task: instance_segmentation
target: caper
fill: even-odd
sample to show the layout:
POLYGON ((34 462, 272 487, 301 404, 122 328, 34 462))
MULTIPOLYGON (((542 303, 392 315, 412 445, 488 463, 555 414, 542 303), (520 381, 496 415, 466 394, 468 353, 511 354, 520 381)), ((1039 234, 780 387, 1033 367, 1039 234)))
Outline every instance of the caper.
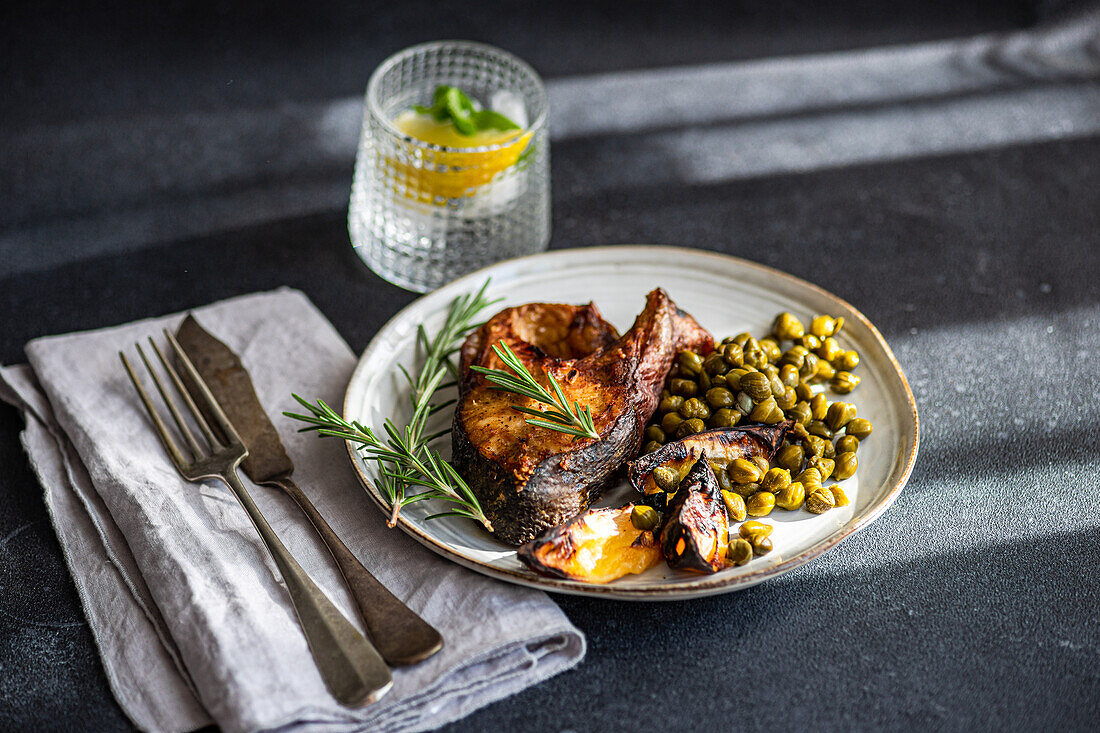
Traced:
POLYGON ((839 332, 843 324, 843 318, 834 319, 826 315, 818 315, 811 320, 810 331, 811 333, 821 339, 832 336, 839 332))
POLYGON ((723 373, 729 369, 729 365, 718 350, 708 355, 703 361, 703 371, 713 377, 714 376, 723 373))
POLYGON ((774 547, 771 539, 767 537, 754 536, 750 542, 755 556, 762 556, 770 552, 774 547))
POLYGON ((783 393, 774 397, 779 408, 785 411, 790 409, 798 402, 793 387, 784 387, 783 393))
POLYGON ((775 376, 769 376, 769 385, 771 389, 771 393, 773 397, 779 397, 785 392, 786 387, 777 375, 775 376))
POLYGON ((740 381, 741 377, 750 372, 743 368, 734 368, 727 372, 725 376, 726 387, 730 390, 735 392, 740 390, 740 381))
POLYGON ((804 458, 804 451, 802 447, 797 445, 787 445, 780 450, 776 457, 776 462, 781 466, 791 472, 796 472, 800 470, 803 464, 804 458))
POLYGON ((759 343, 762 350, 769 361, 775 361, 780 357, 782 352, 777 341, 773 338, 768 337, 760 340, 759 343))
POLYGON ((822 458, 832 459, 836 457, 836 452, 835 447, 831 440, 825 440, 823 447, 822 458))
POLYGON ((851 452, 854 453, 858 450, 860 440, 853 435, 844 435, 836 441, 835 448, 837 453, 851 452))
POLYGON ((748 515, 756 517, 761 517, 769 515, 774 508, 776 500, 776 495, 766 490, 762 490, 750 496, 746 503, 746 511, 748 515))
POLYGON ((763 419, 763 422, 767 424, 772 425, 782 422, 785 418, 783 411, 776 402, 776 406, 771 410, 770 414, 763 419))
POLYGON ((820 457, 812 460, 808 465, 817 470, 823 481, 829 478, 834 474, 836 463, 835 459, 820 457))
POLYGON ((812 388, 806 381, 800 381, 795 387, 796 396, 797 396, 799 400, 808 402, 815 396, 812 388))
POLYGON ((725 470, 725 466, 716 466, 712 463, 712 469, 715 475, 716 482, 721 490, 725 492, 729 491, 733 491, 734 485, 725 470))
POLYGON ((835 366, 838 370, 851 371, 858 367, 860 360, 858 352, 854 350, 846 350, 837 358, 835 366))
POLYGON ((824 453, 824 445, 827 441, 819 436, 815 435, 811 435, 804 440, 808 460, 821 457, 824 453))
POLYGON ((714 428, 725 428, 734 427, 740 420, 742 414, 733 409, 727 408, 723 408, 715 411, 707 422, 708 426, 714 428))
POLYGON ((730 521, 742 522, 746 516, 746 506, 744 498, 736 493, 730 491, 722 490, 722 498, 730 521))
POLYGON ((663 431, 668 435, 674 434, 678 427, 683 422, 683 418, 676 412, 669 412, 662 417, 660 425, 663 431))
POLYGON ((710 376, 705 371, 701 371, 697 376, 698 388, 698 392, 704 393, 711 388, 712 382, 710 376))
POLYGON ((789 312, 783 312, 776 317, 773 323, 772 330, 780 340, 795 340, 801 338, 805 332, 804 326, 799 319, 789 312))
POLYGON ((739 536, 746 539, 750 539, 754 536, 759 536, 766 537, 770 536, 774 529, 773 525, 766 523, 753 520, 750 520, 743 523, 739 529, 739 536))
POLYGON ((804 380, 809 380, 815 377, 818 371, 819 359, 816 355, 811 352, 807 352, 804 357, 802 365, 799 368, 799 375, 804 380))
POLYGON ((799 401, 787 411, 787 416, 802 425, 808 425, 811 418, 811 413, 809 404, 805 401, 799 401))
POLYGON ((780 379, 785 386, 796 387, 800 380, 797 368, 789 364, 783 364, 780 370, 780 379))
POLYGON ((830 492, 833 496, 836 507, 841 507, 849 505, 850 501, 843 489, 839 484, 834 484, 828 487, 830 492))
POLYGON ((793 482, 778 492, 776 499, 776 505, 785 510, 794 511, 801 507, 805 498, 805 489, 804 485, 798 482, 793 482))
POLYGON ((737 344, 738 346, 742 346, 748 341, 752 338, 751 334, 747 332, 743 332, 738 334, 731 339, 731 343, 737 344))
POLYGON ((816 352, 821 346, 822 340, 816 336, 810 333, 806 333, 802 338, 798 339, 796 343, 809 351, 816 352))
POLYGON ((856 473, 858 462, 855 452, 846 452, 838 455, 836 459, 836 468, 833 476, 838 480, 843 480, 849 478, 856 473))
POLYGON ((807 351, 803 346, 795 345, 782 354, 779 360, 779 365, 789 365, 793 366, 797 369, 801 368, 804 362, 807 351))
POLYGON ((807 495, 805 502, 805 508, 812 513, 821 514, 827 511, 835 506, 835 499, 829 489, 825 488, 820 488, 807 495))
POLYGON ((856 437, 858 440, 863 441, 871 434, 873 427, 871 422, 864 418, 855 418, 848 423, 845 427, 845 431, 847 435, 856 437))
POLYGON ((847 371, 838 371, 830 381, 830 387, 835 393, 842 394, 847 394, 853 391, 861 381, 860 377, 847 371))
POLYGON ((761 481, 762 487, 765 491, 776 493, 787 486, 791 483, 791 475, 789 470, 784 468, 775 467, 768 470, 761 481))
POLYGON ((680 415, 686 419, 697 418, 704 419, 710 416, 711 412, 706 403, 699 399, 694 397, 684 401, 679 410, 680 415))
POLYGON ((680 479, 680 477, 677 471, 667 466, 658 466, 651 473, 654 483, 660 490, 667 492, 673 492, 677 489, 680 479))
POLYGON ((767 398, 755 405, 749 416, 749 420, 757 422, 766 422, 771 415, 773 411, 779 409, 776 401, 773 397, 769 396, 767 398))
POLYGON ((815 490, 821 486, 823 479, 818 469, 812 467, 808 467, 797 475, 794 479, 794 482, 803 484, 807 492, 815 490))
POLYGON ((757 466, 760 471, 762 476, 770 469, 770 464, 768 459, 763 456, 757 455, 751 457, 750 460, 757 466))
POLYGON ((752 410, 754 406, 754 403, 752 399, 747 393, 742 391, 743 392, 738 392, 735 398, 735 407, 742 415, 748 415, 752 410))
POLYGON ((638 504, 632 509, 630 517, 632 525, 637 529, 641 531, 649 531, 655 528, 659 521, 659 516, 656 510, 649 506, 638 504))
POLYGON ((811 415, 813 420, 822 420, 826 417, 828 404, 827 399, 824 394, 815 394, 810 400, 811 415))
POLYGON ((744 484, 733 483, 733 491, 744 498, 747 498, 760 491, 760 484, 756 482, 752 482, 744 484))
POLYGON ((739 384, 740 390, 748 395, 756 402, 766 399, 771 395, 771 387, 767 376, 759 372, 752 372, 741 377, 739 384))
POLYGON ((706 392, 705 397, 707 404, 712 408, 716 409, 733 407, 734 401, 734 395, 729 389, 722 387, 713 387, 706 392))
POLYGON ((658 406, 658 412, 663 415, 672 412, 676 412, 683 403, 685 399, 681 396, 677 395, 670 395, 662 398, 658 406))
POLYGON ((794 423, 790 429, 790 436, 792 439, 805 440, 810 437, 805 426, 800 423, 794 423))
POLYGON ((857 411, 855 406, 849 403, 839 402, 835 402, 828 406, 825 421, 831 429, 835 431, 839 430, 843 427, 855 417, 857 411))
POLYGON ((746 365, 752 366, 758 369, 768 363, 768 357, 765 351, 758 346, 751 349, 746 345, 744 352, 744 361, 746 365))
POLYGON ((703 358, 696 352, 689 350, 685 350, 678 353, 677 363, 682 373, 689 374, 697 374, 703 370, 703 358))
POLYGON ((642 450, 643 454, 648 454, 660 450, 663 446, 663 444, 659 442, 651 440, 644 445, 642 450))
POLYGON ((844 351, 835 338, 828 337, 822 340, 821 345, 816 352, 821 359, 830 363, 836 360, 844 351))
POLYGON ((750 460, 743 458, 737 458, 728 464, 727 471, 730 477, 735 483, 740 484, 756 483, 761 480, 763 473, 757 465, 750 460))
POLYGON ((696 418, 692 418, 683 421, 677 428, 675 433, 676 439, 682 439, 694 434, 702 432, 707 428, 702 419, 696 418))
POLYGON ((698 386, 696 381, 690 379, 678 378, 673 378, 670 383, 670 390, 675 395, 680 395, 686 397, 694 397, 698 391, 698 386))
POLYGON ((729 343, 722 346, 721 352, 723 359, 731 366, 741 366, 744 362, 744 354, 741 345, 736 343, 729 343))
POLYGON ((823 360, 819 360, 817 370, 815 374, 812 378, 815 381, 829 381, 834 377, 837 371, 833 365, 823 360))
POLYGON ((645 431, 645 437, 647 440, 663 443, 668 439, 666 435, 659 425, 649 425, 645 431))
POLYGON ((808 433, 827 439, 833 439, 834 433, 823 420, 819 419, 811 420, 811 422, 807 427, 808 433))
POLYGON ((753 559, 753 550, 751 544, 746 540, 742 538, 737 538, 730 541, 728 545, 726 559, 731 564, 737 566, 743 566, 753 559))

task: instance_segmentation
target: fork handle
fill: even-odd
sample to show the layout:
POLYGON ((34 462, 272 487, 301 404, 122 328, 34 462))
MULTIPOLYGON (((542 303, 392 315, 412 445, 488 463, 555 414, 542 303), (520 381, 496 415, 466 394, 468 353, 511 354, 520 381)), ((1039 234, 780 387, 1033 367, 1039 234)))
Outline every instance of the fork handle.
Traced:
POLYGON ((282 476, 261 483, 279 487, 293 499, 307 516, 327 546, 340 569, 358 606, 370 636, 379 651, 388 664, 395 666, 415 664, 435 654, 444 644, 439 632, 387 589, 352 553, 331 528, 302 490, 288 477, 282 476))
POLYGON ((309 577, 277 537, 241 482, 236 470, 229 470, 223 477, 247 513, 280 571, 317 667, 330 692, 339 703, 351 707, 364 706, 382 697, 392 686, 392 677, 385 662, 374 647, 340 612, 309 577))

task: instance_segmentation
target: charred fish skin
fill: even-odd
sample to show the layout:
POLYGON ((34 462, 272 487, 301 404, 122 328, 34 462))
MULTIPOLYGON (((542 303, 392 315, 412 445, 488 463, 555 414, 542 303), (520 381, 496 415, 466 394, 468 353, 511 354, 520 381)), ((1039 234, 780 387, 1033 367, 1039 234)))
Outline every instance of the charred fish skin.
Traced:
POLYGON ((709 430, 669 443, 657 450, 631 461, 627 467, 627 477, 634 489, 643 494, 653 493, 656 489, 650 477, 654 469, 660 466, 667 466, 677 469, 682 476, 701 455, 706 454, 711 464, 721 467, 738 458, 764 457, 770 461, 782 444, 784 438, 793 424, 791 420, 772 425, 754 424, 709 430))
POLYGON ((582 511, 614 481, 616 472, 640 447, 645 424, 655 411, 663 382, 679 350, 690 348, 705 354, 713 349, 713 337, 692 318, 679 309, 662 289, 648 294, 645 308, 627 333, 612 341, 613 329, 599 317, 593 306, 528 305, 501 311, 468 338, 462 348, 460 394, 452 431, 452 456, 456 468, 464 476, 493 526, 493 534, 507 544, 518 545, 582 511), (600 439, 580 439, 526 423, 523 415, 511 408, 516 404, 538 409, 540 404, 520 396, 493 390, 483 376, 469 369, 472 363, 499 369, 501 365, 490 347, 503 339, 537 378, 553 373, 569 400, 589 406, 600 439), (524 319, 545 318, 549 325, 524 319))
POLYGON ((660 532, 660 541, 663 554, 671 568, 712 574, 724 567, 729 533, 729 520, 721 495, 721 491, 705 454, 694 463, 670 502, 660 532))
POLYGON ((452 441, 453 463, 466 480, 493 526, 493 535, 507 544, 517 546, 530 540, 543 530, 556 526, 582 512, 608 488, 614 485, 618 468, 641 447, 636 415, 624 414, 608 434, 600 441, 591 441, 590 448, 549 457, 536 466, 523 484, 518 483, 514 472, 483 456, 456 422, 452 441))

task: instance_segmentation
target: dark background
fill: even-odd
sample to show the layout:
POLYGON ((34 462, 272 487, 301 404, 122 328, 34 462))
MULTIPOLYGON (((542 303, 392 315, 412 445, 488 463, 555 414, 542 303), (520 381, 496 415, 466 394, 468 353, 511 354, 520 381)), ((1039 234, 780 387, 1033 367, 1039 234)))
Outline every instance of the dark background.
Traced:
MULTIPOLYGON (((1100 304, 1100 139, 1092 137, 669 190, 639 185, 599 197, 577 195, 570 162, 588 154, 583 139, 554 146, 554 247, 636 241, 709 247, 773 265, 828 288, 866 312, 894 346, 916 390, 924 427, 921 456, 909 487, 881 520, 808 567, 734 596, 675 603, 624 605, 560 596, 563 610, 588 635, 590 650, 581 667, 460 721, 455 730, 561 730, 767 728, 1094 728, 1099 719, 1097 527, 1015 538, 1011 528, 1027 518, 1005 497, 1049 489, 1035 471, 1049 465, 1090 466, 1075 489, 1095 491, 1096 432, 1086 427, 1091 411, 1038 434, 999 438, 996 424, 1096 401, 1096 322, 1078 322, 1100 304), (915 533, 913 516, 949 516, 968 507, 960 486, 1005 502, 1004 541, 969 543, 971 530, 947 521, 915 533), (1014 321, 1037 317, 1070 335, 1047 350, 1019 337, 1014 321), (914 541, 936 549, 918 561, 906 551, 914 541), (976 298, 972 275, 979 270, 992 288, 976 298), (988 426, 972 433, 948 427, 961 419, 988 426), (960 364, 995 365, 961 379, 960 364), (1001 349, 1018 349, 1018 360, 996 362, 1001 349)), ((1039 2, 783 1, 712 4, 605 3, 186 3, 114 4, 18 3, 0 10, 0 141, 98 120, 263 107, 360 95, 371 70, 387 55, 416 41, 463 37, 498 44, 529 60, 546 78, 899 44, 1028 28, 1071 13, 1085 3, 1039 2)), ((19 363, 28 339, 176 311, 232 295, 284 285, 304 289, 358 352, 382 323, 414 297, 367 272, 348 246, 345 210, 333 209, 121 252, 85 252, 81 241, 59 241, 40 267, 33 246, 0 251, 0 363, 19 363)), ((41 729, 125 729, 129 725, 111 695, 34 479, 19 446, 20 418, 2 405, 0 428, 0 727, 41 729)), ((0 238, 50 221, 50 202, 20 201, 17 192, 0 193, 0 238)), ((81 191, 74 191, 65 211, 81 211, 81 191)), ((338 175, 350 183, 351 159, 338 175)))
POLYGON ((725 3, 595 2, 346 2, 185 2, 172 0, 154 3, 12 3, 0 12, 0 52, 3 58, 5 124, 16 126, 103 116, 254 106, 362 94, 371 70, 387 56, 411 44, 443 38, 460 38, 497 44, 528 60, 545 77, 744 59, 904 43, 1029 27, 1076 4, 1069 0, 975 2, 844 0, 755 0, 725 3))

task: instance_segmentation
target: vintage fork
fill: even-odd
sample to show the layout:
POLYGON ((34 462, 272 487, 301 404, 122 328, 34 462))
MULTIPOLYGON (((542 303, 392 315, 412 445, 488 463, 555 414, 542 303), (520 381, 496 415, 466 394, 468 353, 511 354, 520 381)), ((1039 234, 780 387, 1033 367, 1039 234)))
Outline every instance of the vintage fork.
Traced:
POLYGON ((149 343, 206 442, 205 448, 195 436, 164 383, 138 343, 137 350, 173 420, 190 449, 190 461, 179 447, 125 354, 118 352, 123 364, 156 429, 157 434, 178 471, 187 480, 193 482, 214 478, 224 481, 242 505, 274 560, 283 578, 318 670, 335 699, 347 706, 364 706, 380 698, 392 687, 392 677, 386 664, 374 647, 340 612, 309 577, 277 537, 240 480, 236 468, 248 454, 238 434, 173 336, 166 330, 166 336, 181 366, 198 389, 196 395, 225 438, 225 442, 220 441, 184 386, 180 376, 151 337, 149 343))

